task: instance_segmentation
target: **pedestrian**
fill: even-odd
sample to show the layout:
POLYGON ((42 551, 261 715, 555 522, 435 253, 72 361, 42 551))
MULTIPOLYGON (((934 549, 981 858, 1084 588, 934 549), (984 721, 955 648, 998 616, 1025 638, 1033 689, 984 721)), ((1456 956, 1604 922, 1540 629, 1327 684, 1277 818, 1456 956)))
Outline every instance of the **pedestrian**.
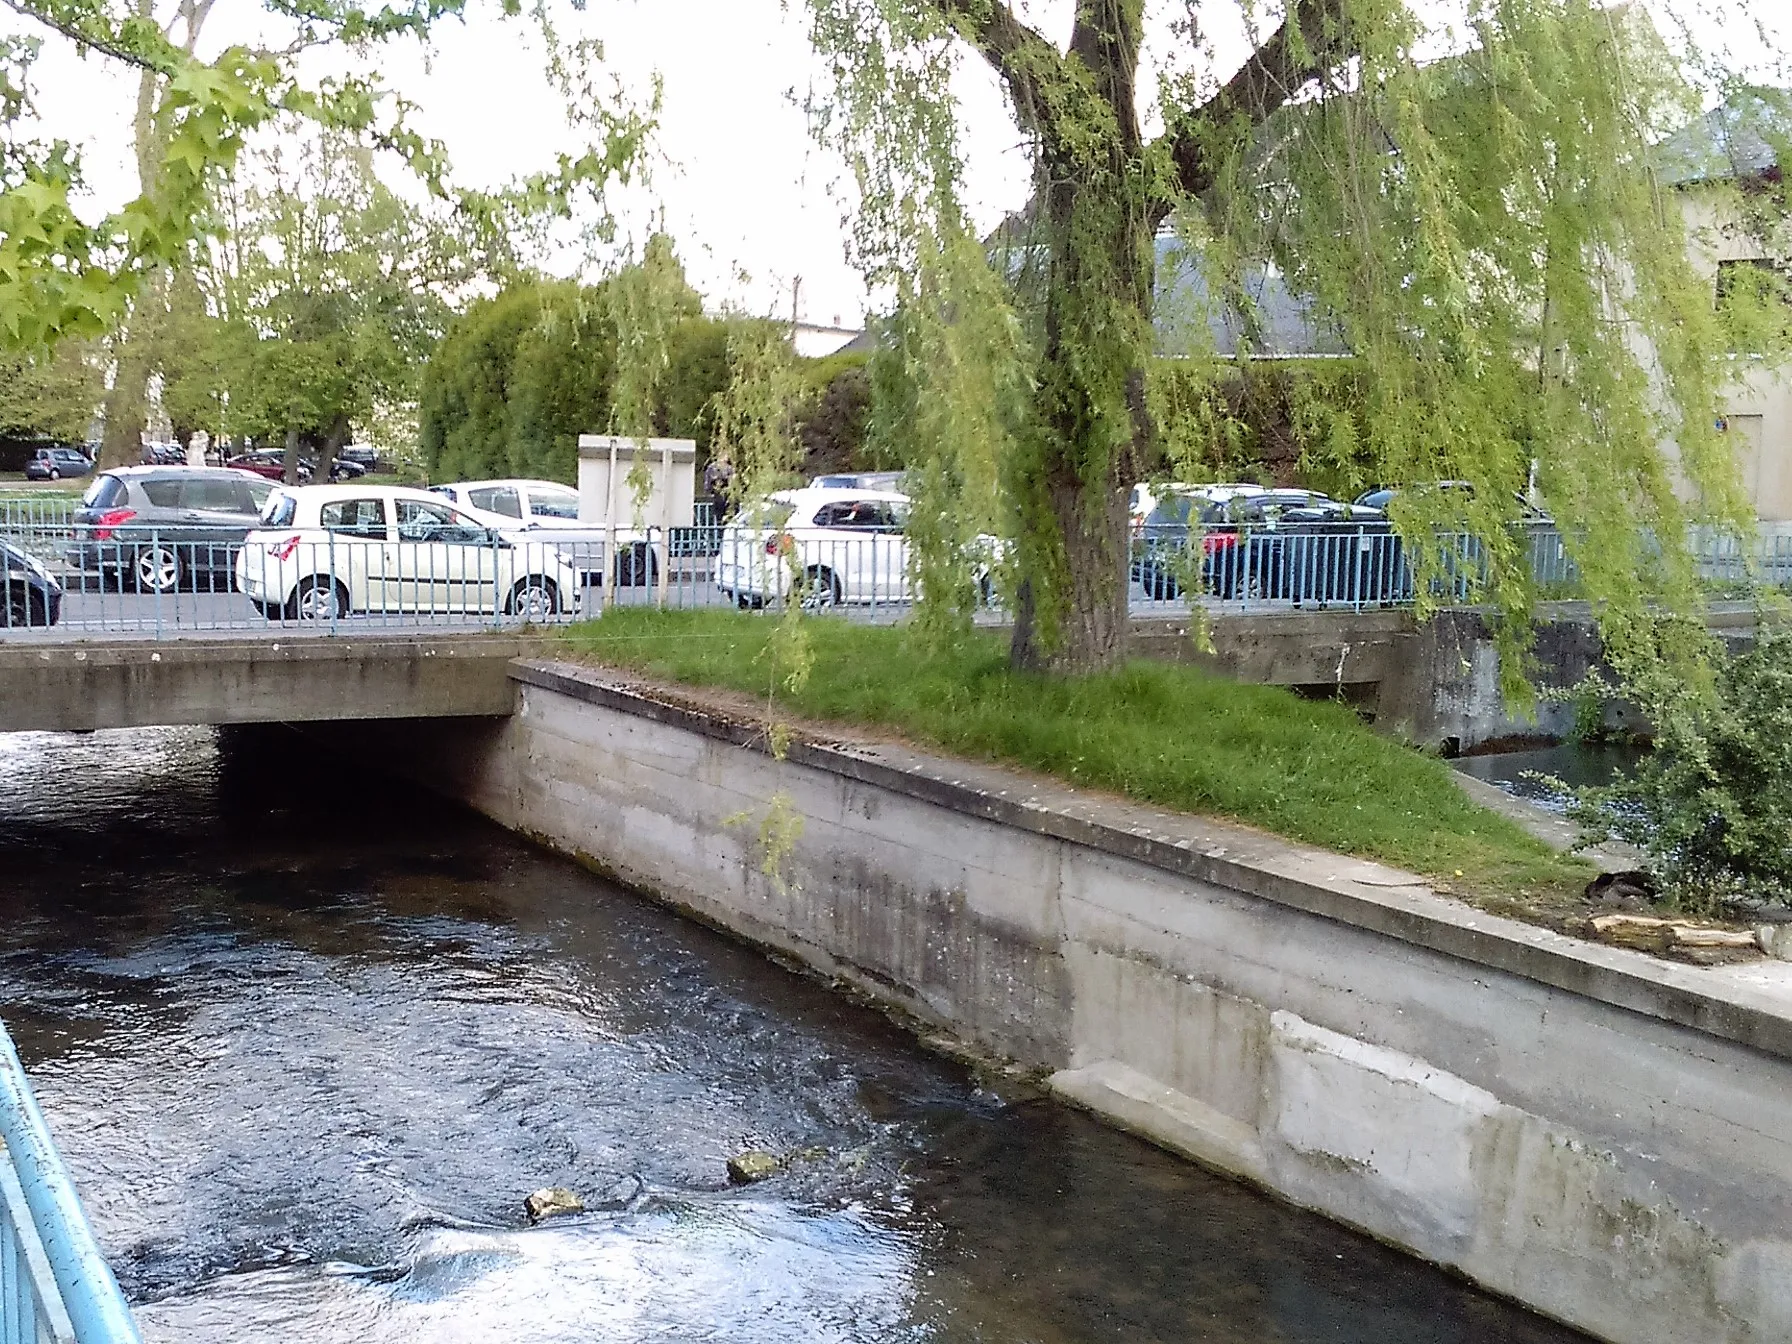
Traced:
POLYGON ((732 511, 732 489, 735 472, 728 457, 724 452, 712 457, 706 466, 703 476, 704 493, 710 499, 714 515, 719 520, 726 518, 732 511))

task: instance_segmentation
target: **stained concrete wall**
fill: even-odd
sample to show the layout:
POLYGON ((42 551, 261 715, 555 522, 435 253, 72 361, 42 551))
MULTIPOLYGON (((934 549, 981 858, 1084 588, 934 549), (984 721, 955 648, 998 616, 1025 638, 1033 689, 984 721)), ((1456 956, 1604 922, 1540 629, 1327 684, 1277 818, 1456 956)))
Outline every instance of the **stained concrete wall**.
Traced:
POLYGON ((1184 1153, 1391 1242, 1609 1341, 1725 1344, 1792 1339, 1792 964, 1728 970, 1674 965, 1480 914, 1437 896, 1408 875, 1226 826, 1089 797, 1029 778, 867 742, 796 742, 783 763, 768 756, 761 725, 565 666, 526 663, 517 715, 455 726, 388 725, 421 777, 499 820, 719 926, 793 957, 989 1051, 1043 1070, 1058 1094, 1184 1153), (773 798, 802 822, 774 877, 765 875, 759 827, 773 798))

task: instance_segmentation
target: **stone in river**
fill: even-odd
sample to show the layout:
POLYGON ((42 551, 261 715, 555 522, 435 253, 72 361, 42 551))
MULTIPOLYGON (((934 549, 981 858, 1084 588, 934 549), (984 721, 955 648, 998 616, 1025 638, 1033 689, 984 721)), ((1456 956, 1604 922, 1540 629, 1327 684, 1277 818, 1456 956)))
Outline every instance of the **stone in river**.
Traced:
POLYGON ((784 1162, 777 1154, 761 1151, 748 1151, 727 1159, 727 1168, 731 1180, 739 1184, 748 1184, 760 1181, 777 1174, 783 1168, 784 1162))
POLYGON ((539 1222, 558 1215, 578 1213, 584 1211, 584 1205, 577 1193, 563 1187, 539 1188, 525 1199, 525 1207, 531 1222, 539 1222))

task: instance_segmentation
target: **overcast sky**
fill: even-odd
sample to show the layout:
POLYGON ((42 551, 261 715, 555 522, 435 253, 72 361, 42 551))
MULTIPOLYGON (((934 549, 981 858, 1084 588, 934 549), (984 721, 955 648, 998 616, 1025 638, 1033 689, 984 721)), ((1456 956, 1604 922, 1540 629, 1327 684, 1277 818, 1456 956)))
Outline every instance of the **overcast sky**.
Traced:
MULTIPOLYGON (((803 0, 618 0, 591 0, 582 16, 561 5, 559 23, 603 38, 609 67, 625 87, 643 99, 656 71, 665 83, 659 144, 666 161, 656 170, 652 205, 663 210, 693 279, 710 303, 789 315, 792 286, 800 277, 803 321, 858 325, 865 305, 864 289, 844 258, 842 160, 811 141, 799 102, 810 90, 819 68, 806 43, 803 0)), ((390 48, 379 60, 383 79, 421 107, 415 128, 446 142, 460 183, 489 186, 547 165, 554 151, 574 147, 559 96, 544 77, 542 51, 527 22, 486 17, 489 5, 473 20, 440 24, 427 58, 415 45, 390 48)), ((81 60, 56 41, 38 66, 39 104, 47 131, 82 146, 94 208, 118 206, 137 189, 128 154, 133 77, 98 58, 81 60)), ((1027 162, 994 80, 977 60, 967 60, 958 80, 971 203, 984 228, 1025 202, 1027 162)), ((1723 37, 1745 53, 1765 50, 1751 35, 1757 21, 1773 29, 1781 49, 1792 43, 1792 0, 1702 5, 1697 23, 1707 42, 1723 37)), ((221 0, 209 23, 202 55, 260 33, 261 8, 244 0, 221 0)), ((1020 6, 1051 38, 1067 40, 1073 0, 1035 0, 1020 6)), ((1224 75, 1243 58, 1237 20, 1211 34, 1224 75)), ((1159 35, 1169 14, 1186 12, 1189 0, 1153 0, 1159 35)), ((649 203, 638 194, 630 204, 638 225, 649 203)), ((8 13, 0 28, 29 29, 8 13)))

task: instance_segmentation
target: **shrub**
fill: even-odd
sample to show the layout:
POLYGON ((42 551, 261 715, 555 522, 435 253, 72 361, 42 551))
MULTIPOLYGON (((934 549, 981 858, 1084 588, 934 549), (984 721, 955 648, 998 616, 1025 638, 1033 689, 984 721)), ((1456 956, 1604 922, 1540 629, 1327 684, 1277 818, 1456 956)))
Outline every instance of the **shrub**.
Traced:
POLYGON ((1654 746, 1632 777, 1603 788, 1578 790, 1575 819, 1645 849, 1669 903, 1691 911, 1715 910, 1740 897, 1787 902, 1792 896, 1792 636, 1763 622, 1756 645, 1730 659, 1715 659, 1707 685, 1689 681, 1662 661, 1624 678, 1626 689, 1638 699, 1654 723, 1654 746))

